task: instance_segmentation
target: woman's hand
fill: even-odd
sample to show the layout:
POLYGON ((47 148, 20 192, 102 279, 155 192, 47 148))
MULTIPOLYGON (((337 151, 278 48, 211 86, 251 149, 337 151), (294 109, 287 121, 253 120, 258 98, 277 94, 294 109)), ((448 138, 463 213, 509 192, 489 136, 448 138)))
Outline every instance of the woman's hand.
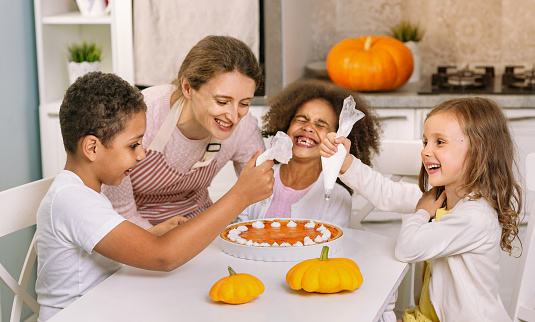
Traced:
POLYGON ((274 164, 273 160, 268 160, 257 166, 255 166, 256 160, 262 152, 260 148, 247 163, 238 178, 237 183, 233 186, 232 190, 235 190, 240 197, 244 200, 247 205, 266 199, 273 193, 274 177, 274 171, 272 168, 274 164))
POLYGON ((418 202, 416 207, 416 211, 422 209, 426 210, 429 214, 431 219, 435 217, 437 209, 441 208, 443 204, 446 199, 446 193, 444 190, 437 199, 436 196, 438 188, 434 186, 432 189, 424 193, 420 200, 418 202))
POLYGON ((337 133, 336 132, 332 132, 327 134, 326 138, 321 142, 320 147, 320 156, 328 158, 335 154, 338 150, 337 145, 341 143, 345 148, 348 152, 345 158, 340 171, 341 174, 344 174, 346 170, 350 167, 353 159, 349 153, 351 145, 351 141, 344 137, 336 137, 337 133))

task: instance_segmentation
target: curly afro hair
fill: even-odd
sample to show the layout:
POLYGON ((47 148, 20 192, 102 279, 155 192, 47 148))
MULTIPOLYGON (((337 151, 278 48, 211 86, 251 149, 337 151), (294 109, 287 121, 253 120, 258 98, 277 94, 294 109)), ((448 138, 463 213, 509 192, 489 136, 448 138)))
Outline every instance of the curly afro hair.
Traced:
POLYGON ((145 112, 147 108, 140 91, 118 76, 110 73, 90 72, 76 80, 67 90, 60 108, 59 117, 64 146, 66 151, 72 153, 76 152, 78 142, 87 135, 94 135, 106 146, 110 144, 114 137, 126 129, 127 121, 137 113, 141 111, 145 112))
MULTIPOLYGON (((329 103, 337 116, 339 116, 343 106, 343 101, 349 96, 353 96, 356 103, 356 108, 365 114, 364 118, 356 122, 347 138, 351 141, 350 153, 359 159, 365 164, 370 165, 374 155, 379 153, 381 129, 380 122, 375 112, 363 98, 359 94, 326 81, 314 80, 306 80, 294 83, 288 86, 273 97, 268 100, 269 111, 262 118, 264 124, 262 134, 265 137, 275 135, 277 131, 282 131, 286 133, 295 114, 300 107, 307 102, 316 99, 323 99, 329 103)), ((338 129, 338 119, 336 126, 338 129)))

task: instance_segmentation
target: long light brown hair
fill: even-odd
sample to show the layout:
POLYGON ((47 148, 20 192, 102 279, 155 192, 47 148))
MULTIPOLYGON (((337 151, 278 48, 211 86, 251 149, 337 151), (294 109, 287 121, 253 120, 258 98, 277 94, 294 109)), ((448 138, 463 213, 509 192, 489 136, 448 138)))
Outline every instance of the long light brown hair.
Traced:
MULTIPOLYGON (((472 199, 484 198, 497 212, 499 221, 502 228, 501 243, 501 249, 511 254, 514 248, 512 244, 515 239, 520 240, 518 236, 522 203, 522 191, 515 178, 515 173, 519 173, 515 157, 515 145, 509 130, 508 122, 501 108, 492 100, 479 97, 470 97, 449 100, 442 103, 436 107, 427 115, 426 120, 430 117, 440 113, 449 113, 456 118, 464 134, 468 137, 470 145, 466 160, 469 171, 467 181, 461 188, 468 192, 463 197, 468 196, 472 199)), ((428 185, 428 174, 422 164, 419 180, 420 189, 426 192, 428 185)))
POLYGON ((258 60, 250 48, 242 41, 233 37, 211 35, 204 38, 191 48, 180 67, 177 78, 172 82, 177 88, 174 94, 178 97, 182 97, 181 82, 182 77, 188 80, 191 87, 195 90, 199 90, 199 88, 211 79, 223 73, 237 71, 243 75, 254 80, 257 89, 261 85, 263 78, 262 69, 258 60))

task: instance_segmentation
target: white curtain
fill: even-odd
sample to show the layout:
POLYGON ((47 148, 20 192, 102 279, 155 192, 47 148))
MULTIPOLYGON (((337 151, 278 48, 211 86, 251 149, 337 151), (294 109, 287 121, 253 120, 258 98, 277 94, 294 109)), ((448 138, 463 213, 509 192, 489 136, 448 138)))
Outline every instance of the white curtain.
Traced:
POLYGON ((251 0, 133 0, 134 14, 134 48, 135 84, 147 86, 169 83, 176 78, 179 67, 189 50, 200 40, 208 35, 223 35, 236 37, 250 46, 258 58, 260 37, 259 32, 259 1, 251 0))

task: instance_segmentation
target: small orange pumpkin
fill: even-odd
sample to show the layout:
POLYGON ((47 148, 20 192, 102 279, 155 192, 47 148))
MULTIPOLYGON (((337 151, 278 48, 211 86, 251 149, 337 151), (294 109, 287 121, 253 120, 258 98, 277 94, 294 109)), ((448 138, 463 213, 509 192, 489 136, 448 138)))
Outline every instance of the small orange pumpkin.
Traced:
POLYGON ((237 274, 230 266, 228 268, 229 272, 229 276, 222 278, 213 285, 209 292, 210 298, 214 301, 219 301, 230 304, 240 304, 249 302, 264 292, 264 285, 257 277, 244 273, 237 274))
POLYGON ((391 90, 399 87, 406 83, 412 74, 413 68, 413 59, 411 51, 400 41, 392 37, 378 36, 365 36, 367 37, 345 39, 333 46, 328 55, 326 63, 329 76, 333 82, 341 86, 357 91, 378 91, 391 90))
POLYGON ((302 289, 307 292, 330 293, 336 293, 345 290, 353 291, 362 285, 363 279, 359 266, 352 260, 348 258, 338 258, 328 259, 328 246, 323 246, 320 258, 311 259, 303 261, 293 266, 286 275, 286 280, 292 289, 297 290, 302 289))

